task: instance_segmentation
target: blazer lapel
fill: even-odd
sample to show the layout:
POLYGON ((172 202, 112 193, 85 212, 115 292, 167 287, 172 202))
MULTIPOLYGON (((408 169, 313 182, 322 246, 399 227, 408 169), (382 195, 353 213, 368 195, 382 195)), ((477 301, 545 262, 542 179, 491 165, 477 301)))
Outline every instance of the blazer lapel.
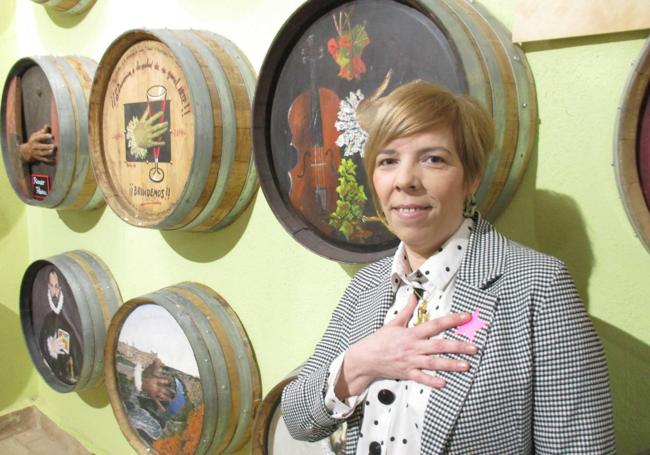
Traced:
POLYGON ((354 317, 353 328, 353 333, 351 333, 349 345, 371 334, 383 326, 386 315, 394 300, 394 293, 389 278, 391 263, 387 260, 387 266, 379 274, 380 279, 377 283, 369 287, 360 293, 357 303, 357 310, 354 317))
MULTIPOLYGON (((484 220, 477 218, 474 231, 470 237, 466 256, 461 264, 454 291, 451 312, 465 312, 477 314, 484 326, 475 333, 473 342, 478 348, 478 354, 472 356, 448 354, 442 357, 466 360, 470 365, 470 371, 461 373, 439 372, 439 376, 444 378, 448 383, 441 389, 433 389, 429 397, 422 436, 422 453, 443 453, 480 366, 482 355, 489 337, 492 324, 498 305, 498 296, 491 292, 491 285, 501 275, 508 242, 484 220)), ((467 336, 456 333, 457 327, 445 332, 444 339, 468 341, 467 336)))

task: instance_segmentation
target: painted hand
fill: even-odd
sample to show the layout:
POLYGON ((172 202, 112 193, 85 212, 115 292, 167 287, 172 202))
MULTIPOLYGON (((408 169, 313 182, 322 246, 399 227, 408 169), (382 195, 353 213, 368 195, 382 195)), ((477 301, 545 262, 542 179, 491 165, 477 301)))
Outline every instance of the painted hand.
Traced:
POLYGON ((152 398, 161 412, 165 410, 165 409, 161 402, 169 402, 173 397, 172 391, 169 388, 170 380, 161 375, 162 364, 159 359, 157 359, 143 371, 142 378, 142 391, 152 398))
POLYGON ((160 136, 166 132, 168 128, 168 122, 159 122, 163 112, 161 111, 149 117, 150 112, 148 106, 140 118, 134 116, 128 124, 126 129, 126 133, 130 154, 139 159, 146 157, 147 149, 151 147, 158 147, 166 145, 164 141, 157 140, 160 136))
POLYGON ((47 345, 49 356, 55 359, 60 355, 65 354, 65 350, 64 348, 63 341, 57 337, 51 336, 47 338, 47 345))
POLYGON ((20 145, 19 148, 20 156, 21 160, 27 163, 38 161, 50 164, 54 164, 56 160, 55 156, 56 148, 54 144, 49 143, 53 138, 52 134, 49 132, 49 128, 46 124, 43 128, 31 134, 27 142, 20 145))

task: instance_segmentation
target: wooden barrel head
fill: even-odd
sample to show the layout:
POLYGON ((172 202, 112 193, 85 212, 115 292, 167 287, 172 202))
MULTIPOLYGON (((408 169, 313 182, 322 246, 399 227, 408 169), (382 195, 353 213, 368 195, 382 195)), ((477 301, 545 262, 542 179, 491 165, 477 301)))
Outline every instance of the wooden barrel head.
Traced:
POLYGON ((107 380, 111 402, 121 428, 133 446, 141 453, 153 451, 160 454, 193 453, 199 442, 203 425, 204 395, 199 368, 194 353, 195 348, 188 339, 187 331, 192 329, 191 322, 187 316, 174 315, 164 306, 143 301, 138 303, 131 300, 122 309, 110 325, 108 350, 112 354, 106 361, 107 370, 111 371, 112 381, 107 380))
POLYGON ((534 133, 520 141, 531 129, 527 116, 532 113, 536 121, 535 96, 530 87, 523 53, 515 52, 494 20, 473 7, 446 0, 425 1, 357 0, 326 5, 314 0, 305 3, 291 16, 276 36, 262 66, 255 99, 253 123, 254 151, 262 189, 277 218, 298 242, 320 255, 343 262, 369 262, 392 253, 397 241, 376 216, 362 163, 366 134, 362 127, 363 117, 372 115, 371 102, 389 94, 397 87, 419 78, 445 86, 453 92, 473 95, 494 115, 496 130, 496 146, 478 195, 481 210, 493 219, 507 202, 523 174, 534 140, 534 133), (521 83, 526 84, 526 90, 518 89, 521 83), (509 195, 501 196, 506 187, 509 195))
POLYGON ((76 250, 34 262, 27 269, 22 280, 20 294, 20 313, 23 332, 30 354, 37 370, 49 385, 57 391, 66 392, 92 387, 102 380, 104 337, 110 319, 121 303, 121 296, 110 272, 100 259, 86 251, 76 250))
POLYGON ((251 423, 255 408, 260 399, 259 372, 243 329, 232 309, 211 289, 196 283, 181 283, 129 301, 115 314, 108 330, 105 354, 105 376, 111 404, 121 429, 137 453, 180 454, 214 454, 235 452, 246 444, 250 436, 251 423))
POLYGON ((618 113, 614 154, 614 161, 617 185, 624 208, 633 227, 646 249, 650 252, 650 72, 650 39, 647 40, 639 58, 629 76, 618 113))
POLYGON ((73 390, 79 381, 84 358, 83 347, 85 341, 78 304, 84 302, 77 302, 65 275, 51 262, 43 260, 35 262, 26 271, 21 288, 21 321, 26 342, 36 368, 49 385, 57 390, 66 392, 73 390))
POLYGON ((97 188, 90 164, 88 147, 88 97, 96 63, 84 57, 74 56, 65 57, 35 56, 18 60, 9 72, 3 93, 0 126, 3 158, 9 179, 17 195, 26 203, 37 206, 61 209, 88 210, 96 208, 104 202, 101 193, 97 188), (56 153, 40 158, 38 153, 21 153, 21 146, 26 146, 33 134, 47 126, 46 132, 52 133, 52 139, 40 139, 41 143, 54 144, 56 153))
POLYGON ((241 52, 225 38, 208 32, 175 30, 132 30, 114 40, 104 55, 91 93, 90 126, 91 141, 94 145, 92 157, 95 173, 111 208, 124 220, 136 226, 164 229, 183 229, 199 231, 216 230, 228 224, 246 208, 256 189, 256 172, 252 165, 250 131, 251 94, 255 79, 254 73, 241 52))
POLYGON ((297 455, 343 455, 345 451, 345 441, 347 426, 344 422, 330 437, 314 442, 299 441, 292 438, 283 420, 280 406, 282 392, 285 386, 296 378, 297 370, 280 382, 265 396, 256 413, 253 428, 253 440, 252 455, 282 455, 286 454, 297 455))
POLYGON ((103 104, 103 143, 105 171, 110 175, 114 197, 118 199, 127 217, 157 220, 165 218, 176 206, 188 180, 194 153, 194 119, 192 108, 193 103, 184 73, 175 57, 168 47, 158 41, 144 40, 137 43, 127 49, 117 62, 111 74, 107 88, 107 94, 110 98, 103 104))

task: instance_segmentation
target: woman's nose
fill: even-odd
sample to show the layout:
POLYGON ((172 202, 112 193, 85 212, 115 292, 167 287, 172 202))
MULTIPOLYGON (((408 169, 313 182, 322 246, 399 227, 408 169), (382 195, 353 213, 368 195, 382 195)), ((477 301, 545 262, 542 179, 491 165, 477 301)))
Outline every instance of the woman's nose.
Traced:
POLYGON ((406 163, 402 163, 397 170, 397 173, 395 181, 395 188, 400 190, 407 191, 417 189, 420 185, 420 180, 418 175, 414 167, 406 163))

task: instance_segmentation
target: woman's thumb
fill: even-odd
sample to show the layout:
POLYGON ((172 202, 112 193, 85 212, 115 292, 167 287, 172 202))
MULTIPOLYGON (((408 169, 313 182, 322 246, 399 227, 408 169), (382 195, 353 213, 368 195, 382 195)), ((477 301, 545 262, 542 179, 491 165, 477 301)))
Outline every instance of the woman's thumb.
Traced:
POLYGON ((406 326, 411 318, 414 312, 419 300, 414 292, 409 298, 409 300, 405 308, 400 311, 392 321, 386 325, 397 326, 406 326))

